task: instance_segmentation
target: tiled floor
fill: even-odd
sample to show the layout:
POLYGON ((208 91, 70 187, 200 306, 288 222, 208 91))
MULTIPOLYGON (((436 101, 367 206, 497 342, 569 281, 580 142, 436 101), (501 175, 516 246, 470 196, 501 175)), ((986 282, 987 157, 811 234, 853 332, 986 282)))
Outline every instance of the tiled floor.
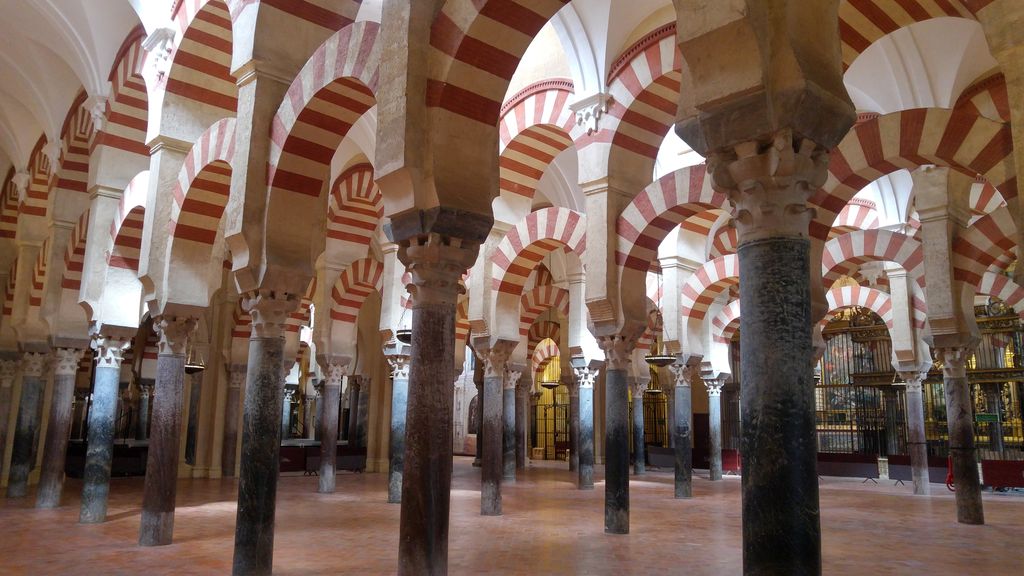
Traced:
MULTIPOLYGON (((517 484, 504 487, 504 517, 479 517, 478 470, 471 468, 469 459, 456 458, 452 504, 450 574, 587 574, 642 575, 671 574, 739 574, 741 566, 740 541, 739 479, 730 478, 714 484, 697 475, 693 500, 673 500, 670 473, 656 471, 632 482, 632 533, 623 537, 603 534, 603 482, 593 491, 576 491, 569 471, 552 465, 531 467, 517 484)), ((118 479, 113 482, 110 521, 100 526, 77 525, 79 481, 69 480, 63 508, 53 511, 33 510, 34 497, 19 501, 0 501, 0 575, 228 574, 231 565, 236 485, 232 480, 183 481, 179 486, 174 545, 147 549, 136 547, 142 479, 118 479)), ((934 497, 913 497, 908 487, 861 485, 858 480, 822 479, 821 492, 825 574, 1014 575, 1024 574, 1024 495, 985 494, 987 526, 956 525, 953 498, 941 485, 933 485, 934 497)), ((396 564, 399 506, 387 504, 384 474, 352 475, 339 475, 336 495, 317 495, 314 477, 285 477, 280 481, 275 549, 275 574, 391 574, 396 564)))

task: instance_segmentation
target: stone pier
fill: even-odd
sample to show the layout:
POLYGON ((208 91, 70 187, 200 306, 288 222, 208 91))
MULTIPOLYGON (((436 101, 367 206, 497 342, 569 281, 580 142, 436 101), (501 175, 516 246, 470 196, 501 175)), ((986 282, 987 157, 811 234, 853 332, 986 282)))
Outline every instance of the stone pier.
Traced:
POLYGON ((484 385, 483 374, 484 375, 483 362, 476 362, 473 379, 477 390, 476 433, 475 456, 472 465, 475 467, 481 467, 482 463, 483 427, 484 385))
POLYGON ((927 376, 927 372, 901 372, 901 376, 905 382, 907 438, 908 451, 910 455, 914 495, 928 495, 930 491, 930 484, 926 436, 925 429, 923 394, 923 383, 927 376))
POLYGON ((87 447, 79 522, 87 524, 105 522, 108 502, 118 392, 121 367, 124 353, 131 341, 129 335, 119 337, 100 335, 94 337, 92 346, 96 360, 91 406, 88 413, 87 447))
POLYGON ((579 390, 579 432, 578 436, 579 448, 578 477, 578 488, 582 490, 594 490, 594 468, 595 458, 594 435, 594 386, 597 375, 597 370, 585 367, 574 369, 579 390))
POLYGON ((389 354, 387 359, 392 370, 392 389, 389 452, 388 503, 401 503, 402 491, 405 448, 406 425, 409 385, 409 356, 400 354, 389 354))
POLYGON ((632 397, 632 414, 634 465, 634 475, 641 475, 645 473, 646 463, 644 431, 644 394, 648 385, 648 381, 639 378, 633 377, 630 382, 630 390, 632 397))
POLYGON ((348 369, 348 359, 343 362, 333 358, 325 358, 320 362, 325 378, 323 382, 321 400, 324 406, 321 422, 320 467, 318 479, 318 493, 335 493, 338 427, 338 420, 342 385, 348 369))
POLYGON ((532 379, 529 364, 522 371, 522 376, 516 388, 515 399, 515 465, 517 470, 525 469, 526 465, 527 449, 526 435, 529 426, 527 413, 529 404, 529 394, 532 387, 532 379))
POLYGON ((154 399, 153 404, 139 539, 139 546, 154 546, 172 544, 178 468, 179 445, 182 423, 182 410, 186 345, 196 326, 196 317, 163 315, 155 319, 153 326, 160 336, 154 399))
POLYGON ((137 440, 148 440, 149 436, 149 427, 152 400, 154 389, 153 385, 145 380, 141 380, 139 388, 139 414, 135 436, 137 440))
POLYGON ((673 428, 675 461, 674 494, 676 499, 692 497, 692 399, 691 394, 693 381, 699 378, 697 365, 672 364, 671 369, 675 377, 675 385, 673 389, 674 429, 673 428))
POLYGON ((67 448, 71 425, 71 410, 74 397, 75 379, 84 350, 71 348, 58 348, 54 354, 54 380, 49 421, 44 446, 43 459, 36 504, 36 508, 49 509, 59 507, 62 493, 67 448))
POLYGON ((970 387, 966 372, 966 363, 971 354, 970 348, 965 347, 941 348, 935 350, 936 358, 942 362, 946 404, 946 408, 950 453, 952 459, 958 523, 966 524, 984 524, 984 515, 973 427, 973 413, 970 387))
POLYGON ((352 375, 347 378, 348 386, 349 418, 348 422, 347 441, 349 447, 359 447, 359 422, 360 400, 362 381, 363 376, 357 375, 352 375))
POLYGON ((635 337, 617 335, 600 337, 598 342, 605 354, 605 532, 613 534, 629 534, 629 439, 628 388, 627 375, 630 369, 632 349, 635 345, 635 337))
POLYGON ((516 393, 517 387, 522 375, 522 371, 508 370, 503 386, 503 481, 510 482, 515 482, 516 478, 516 393))
POLYGON ((486 351, 481 359, 484 364, 484 402, 482 406, 484 439, 483 443, 481 477, 481 515, 488 516, 502 515, 501 483, 503 475, 504 443, 504 382, 506 378, 506 363, 515 343, 499 341, 488 349, 477 347, 486 351))
POLYGON ((577 380, 574 375, 570 370, 564 370, 562 379, 563 383, 567 388, 569 393, 569 440, 570 444, 569 463, 569 470, 578 472, 580 460, 580 387, 577 380))
POLYGON ((238 436, 241 413, 241 396, 245 381, 247 368, 245 364, 232 364, 229 368, 229 381, 226 398, 225 407, 224 435, 222 453, 222 477, 234 477, 236 473, 236 460, 238 445, 238 436))
POLYGON ((268 575, 272 572, 277 483, 279 474, 279 455, 281 439, 281 410, 284 393, 284 370, 285 326, 288 315, 298 307, 299 302, 294 295, 261 291, 245 295, 244 306, 252 317, 252 331, 249 344, 243 418, 244 422, 238 485, 238 509, 236 517, 233 562, 234 576, 268 575))
POLYGON ((722 376, 716 379, 705 379, 704 384, 708 393, 709 409, 709 438, 710 442, 709 459, 709 480, 714 481, 721 480, 723 473, 722 450, 722 421, 721 398, 722 390, 726 382, 726 377, 722 376))
POLYGON ((6 494, 8 498, 18 498, 26 496, 28 488, 28 478, 34 462, 38 431, 40 424, 45 384, 44 374, 49 355, 43 353, 25 352, 22 357, 22 383, 20 400, 16 421, 9 468, 8 484, 6 494))

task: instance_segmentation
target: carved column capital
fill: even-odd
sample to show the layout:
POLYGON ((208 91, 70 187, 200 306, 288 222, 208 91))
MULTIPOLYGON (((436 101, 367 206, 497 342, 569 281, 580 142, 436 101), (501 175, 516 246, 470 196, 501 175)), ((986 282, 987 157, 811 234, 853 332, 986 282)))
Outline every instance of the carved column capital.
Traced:
POLYGON ((574 369, 579 388, 586 388, 593 389, 597 377, 598 371, 587 367, 579 368, 574 369))
POLYGON ((18 364, 17 360, 0 360, 0 387, 5 388, 12 387, 14 378, 17 372, 18 364))
POLYGON ((949 348, 939 348, 935 349, 935 358, 941 362, 943 366, 943 374, 945 378, 966 378, 966 364, 972 353, 971 349, 967 347, 951 347, 949 348))
POLYGON ((510 389, 514 390, 517 386, 522 376, 522 372, 517 370, 509 370, 506 375, 505 379, 503 383, 503 389, 510 389))
POLYGON ((403 241, 399 247, 399 258, 406 266, 411 276, 411 282, 406 286, 413 302, 413 306, 442 304, 456 305, 458 295, 464 291, 459 282, 464 272, 474 264, 479 250, 479 243, 470 242, 457 238, 432 233, 403 241))
POLYGON ((229 388, 241 388, 245 383, 247 375, 247 364, 232 364, 229 369, 229 388))
POLYGON ((140 399, 147 399, 151 397, 153 393, 153 385, 140 385, 139 390, 140 399))
POLYGON ((131 340, 124 337, 113 337, 100 334, 93 336, 91 346, 94 351, 97 361, 97 367, 108 367, 119 368, 124 358, 124 354, 131 344, 131 340))
POLYGON ((638 378, 633 377, 628 379, 628 383, 631 394, 635 397, 639 395, 642 396, 647 389, 649 384, 649 380, 642 380, 638 378))
POLYGON ((707 391, 709 397, 720 397, 723 388, 726 383, 726 378, 717 378, 715 379, 706 379, 702 381, 707 391))
POLYGON ((348 390, 357 392, 360 390, 362 382, 362 376, 358 375, 352 375, 347 379, 348 383, 348 390))
POLYGON ((360 393, 367 393, 370 391, 372 382, 372 377, 364 375, 358 376, 358 388, 360 389, 360 393))
POLYGON ((620 334, 618 335, 604 336, 597 338, 599 346, 605 355, 606 363, 607 370, 628 370, 632 362, 632 353, 638 339, 634 336, 620 334))
POLYGON ((923 383, 927 377, 928 372, 923 372, 911 371, 909 372, 900 372, 900 376, 904 381, 906 385, 906 392, 915 392, 920 393, 923 387, 923 383))
POLYGON ((296 295, 268 290, 258 290, 246 294, 243 298, 242 307, 251 315, 252 338, 270 338, 283 337, 289 315, 299 307, 301 301, 296 295))
POLYGON ((715 187, 727 193, 733 208, 733 223, 736 227, 740 244, 772 237, 808 237, 810 224, 816 213, 808 204, 810 196, 826 182, 828 174, 828 151, 811 140, 795 136, 790 129, 778 131, 770 141, 753 140, 741 143, 727 149, 712 152, 709 157, 709 171, 712 175, 715 187))
POLYGON ((323 368, 325 378, 323 382, 325 386, 341 387, 344 378, 348 373, 348 363, 343 364, 338 362, 328 362, 323 368))
POLYGON ((79 368, 80 362, 84 354, 84 350, 72 348, 57 348, 54 353, 54 374, 60 376, 72 376, 76 374, 79 368))
POLYGON ((410 356, 402 354, 393 354, 385 356, 391 368, 391 378, 397 380, 408 380, 409 376, 410 360, 410 356))
POLYGON ((284 391, 284 402, 289 403, 293 401, 296 391, 295 389, 286 388, 284 391))
POLYGON ((698 376, 699 367, 681 364, 676 363, 669 366, 669 368, 675 376, 675 386, 689 388, 698 376))
POLYGON ((153 327, 159 336, 158 350, 160 355, 185 355, 188 340, 194 332, 197 324, 197 318, 192 316, 161 315, 154 319, 153 327))
POLYGON ((22 357, 22 364, 23 376, 39 378, 43 376, 48 359, 48 355, 44 353, 24 353, 22 357))
POLYGON ((489 348, 480 350, 478 354, 484 363, 484 377, 487 378, 504 376, 507 366, 507 361, 515 347, 516 343, 503 341, 499 341, 489 348))

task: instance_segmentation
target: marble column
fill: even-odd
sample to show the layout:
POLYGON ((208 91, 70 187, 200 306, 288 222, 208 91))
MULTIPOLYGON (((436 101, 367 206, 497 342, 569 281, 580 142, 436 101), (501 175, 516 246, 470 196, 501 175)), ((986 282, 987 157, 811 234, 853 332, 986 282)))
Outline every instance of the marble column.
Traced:
POLYGON ((709 409, 709 438, 710 442, 709 459, 709 480, 714 481, 721 480, 723 475, 722 450, 722 421, 721 398, 722 390, 726 382, 726 377, 715 379, 704 379, 704 385, 708 393, 709 409))
POLYGON ((190 382, 188 404, 189 408, 186 429, 186 449, 185 458, 188 465, 196 466, 196 459, 199 428, 200 406, 202 394, 203 377, 204 371, 199 371, 185 376, 190 382))
POLYGON ((904 372, 900 374, 906 383, 906 407, 907 445, 911 461, 914 495, 928 495, 930 491, 930 484, 925 426, 923 396, 923 383, 927 377, 927 372, 904 372))
POLYGON ((324 406, 323 416, 321 420, 321 434, 320 467, 318 482, 318 493, 335 493, 336 481, 336 470, 338 425, 341 391, 343 381, 348 371, 348 358, 341 359, 335 358, 324 358, 320 362, 325 377, 322 389, 322 399, 324 406))
POLYGON ((516 392, 518 384, 522 376, 522 372, 517 370, 508 370, 503 385, 503 471, 502 480, 508 482, 516 482, 516 392))
POLYGON ((477 368, 474 372, 474 381, 477 391, 477 408, 476 412, 477 428, 475 457, 472 466, 481 468, 482 462, 483 428, 483 412, 484 392, 483 371, 482 366, 483 362, 477 361, 477 368))
POLYGON ((49 422, 45 439, 42 466, 36 504, 37 508, 50 509, 59 507, 62 493, 67 448, 71 424, 71 410, 74 394, 76 376, 84 350, 71 348, 59 348, 55 351, 53 367, 54 381, 49 422))
POLYGON ((627 377, 631 364, 630 356, 637 338, 620 335, 599 337, 598 342, 605 355, 605 532, 613 534, 627 534, 629 530, 629 438, 628 389, 627 377))
MULTIPOLYGON (((821 572, 821 540, 816 452, 812 333, 811 250, 809 227, 815 211, 808 206, 809 196, 827 181, 828 153, 824 147, 787 129, 780 129, 771 139, 744 142, 710 154, 715 187, 729 194, 738 235, 740 276, 742 379, 742 490, 744 571, 748 574, 813 574, 821 572)), ((838 113, 834 118, 825 114, 821 126, 844 125, 838 113)), ((821 133, 827 141, 833 136, 821 133)))
POLYGON ((958 522, 965 524, 984 524, 984 516, 980 482, 979 478, 973 427, 973 413, 970 387, 966 372, 966 363, 971 354, 970 348, 965 347, 939 348, 935 350, 936 359, 942 361, 945 393, 950 454, 953 462, 953 471, 958 522))
POLYGON ((388 503, 401 503, 403 480, 404 457, 405 453, 406 420, 409 386, 409 355, 391 354, 386 357, 392 370, 392 388, 391 411, 389 446, 389 466, 388 503))
POLYGON ((294 398, 295 390, 285 388, 283 394, 282 399, 280 423, 282 440, 290 438, 291 410, 291 405, 294 398))
POLYGON ((360 377, 360 381, 358 407, 356 434, 356 445, 361 448, 368 448, 368 434, 369 402, 371 395, 372 377, 366 375, 360 377))
POLYGON ((672 405, 674 411, 673 420, 675 427, 671 432, 674 438, 675 469, 674 482, 674 494, 676 499, 692 497, 692 395, 692 382, 699 378, 697 366, 675 363, 670 368, 675 376, 675 385, 672 390, 674 399, 672 405))
POLYGON ((515 465, 517 469, 525 469, 527 449, 526 436, 528 425, 529 392, 532 385, 532 380, 528 371, 523 371, 523 375, 516 389, 515 408, 515 434, 516 438, 515 457, 515 465))
POLYGON ((579 424, 578 442, 579 446, 578 478, 577 483, 578 489, 585 490, 594 490, 594 465, 595 459, 594 436, 594 386, 597 375, 597 370, 589 368, 576 368, 574 372, 579 390, 579 410, 578 414, 579 424))
POLYGON ((507 360, 515 344, 500 340, 488 349, 483 349, 484 375, 484 401, 482 405, 484 441, 482 453, 481 486, 481 516, 496 516, 502 514, 501 484, 503 473, 503 449, 504 435, 503 384, 506 378, 507 360))
MULTIPOLYGON (((398 575, 403 576, 436 576, 447 574, 450 490, 452 473, 454 384, 450 378, 455 369, 455 319, 460 276, 475 262, 485 231, 476 242, 433 233, 419 235, 400 241, 399 257, 411 274, 412 328, 405 452, 400 523, 398 575)), ((421 213, 391 221, 393 229, 419 228, 421 213)), ((470 226, 475 221, 463 214, 455 226, 470 226)))
POLYGON ((250 338, 244 399, 243 428, 233 560, 233 575, 268 575, 272 572, 276 490, 279 473, 279 457, 281 438, 281 411, 284 388, 284 335, 287 316, 298 307, 299 301, 294 295, 267 291, 260 291, 245 295, 243 306, 252 316, 252 332, 250 338))
POLYGON ((634 475, 641 475, 645 473, 645 445, 644 430, 645 426, 644 421, 644 395, 649 382, 632 376, 629 381, 632 398, 632 414, 634 465, 634 475))
POLYGON ((152 400, 153 396, 153 385, 140 382, 139 411, 135 436, 136 440, 148 440, 149 436, 149 426, 152 400))
POLYGON ((223 477, 235 477, 236 459, 238 443, 238 435, 241 412, 241 396, 246 376, 246 364, 231 364, 229 368, 229 380, 225 404, 225 415, 221 465, 223 477))
POLYGON ((996 421, 989 423, 989 449, 1000 454, 1004 451, 1004 445, 1000 394, 1001 383, 988 383, 983 385, 987 408, 987 412, 996 415, 996 421))
POLYGON ((153 326, 159 337, 156 380, 151 419, 151 433, 148 446, 147 462, 139 536, 139 546, 155 546, 172 544, 182 419, 185 355, 187 342, 194 331, 197 321, 196 317, 164 315, 154 319, 153 326))
POLYGON ((0 360, 0 468, 2 468, 2 461, 10 422, 9 415, 10 411, 14 380, 17 373, 18 363, 16 360, 0 360))
POLYGON ((569 470, 578 472, 580 460, 580 387, 575 377, 566 370, 563 374, 563 384, 567 387, 569 395, 569 440, 570 444, 569 465, 569 470))
POLYGON ((348 377, 349 406, 348 437, 348 446, 358 448, 359 446, 358 422, 359 416, 359 401, 362 376, 356 375, 348 377))
POLYGON ((19 498, 27 495, 29 474, 33 466, 38 432, 40 424, 45 384, 44 373, 48 358, 48 354, 38 353, 24 353, 22 357, 22 384, 20 402, 17 414, 10 462, 7 493, 7 498, 19 498))
POLYGON ((82 493, 79 522, 84 524, 99 523, 106 521, 117 404, 121 366, 125 352, 131 341, 127 334, 120 337, 100 334, 93 337, 92 346, 96 361, 91 402, 88 414, 87 450, 84 468, 82 493))

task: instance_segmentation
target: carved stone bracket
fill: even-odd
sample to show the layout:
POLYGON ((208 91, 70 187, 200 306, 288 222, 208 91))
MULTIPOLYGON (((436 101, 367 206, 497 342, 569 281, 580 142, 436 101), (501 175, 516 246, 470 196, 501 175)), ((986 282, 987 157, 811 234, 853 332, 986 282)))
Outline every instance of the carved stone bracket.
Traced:
POLYGON ((399 258, 405 264, 411 276, 411 282, 406 287, 412 298, 413 306, 446 304, 455 306, 458 297, 464 290, 459 283, 463 273, 473 264, 479 251, 479 244, 437 234, 429 234, 412 238, 402 242, 399 248, 399 258))
POLYGON ((676 363, 669 366, 669 368, 675 376, 675 386, 680 387, 691 387, 693 380, 698 377, 699 366, 695 366, 680 364, 676 363))
POLYGON ((345 376, 347 375, 349 367, 347 363, 343 364, 334 362, 330 362, 324 368, 324 373, 325 377, 324 386, 341 387, 345 376))
POLYGON ((913 371, 909 372, 900 372, 900 377, 906 382, 906 392, 916 392, 920 393, 922 391, 923 383, 927 377, 928 372, 920 372, 913 371))
POLYGON ((643 394, 647 389, 649 384, 649 380, 643 380, 634 377, 629 379, 629 387, 631 394, 635 397, 643 394))
POLYGON ((966 378, 966 363, 971 354, 971 350, 966 347, 953 347, 951 348, 939 348, 934 351, 936 359, 942 362, 943 368, 943 374, 945 378, 966 378))
POLYGON ((709 170, 713 177, 715 187, 727 193, 733 208, 733 220, 740 244, 772 237, 807 237, 815 212, 808 202, 812 193, 826 183, 828 172, 828 152, 811 140, 795 137, 790 129, 777 132, 771 142, 751 141, 740 143, 728 150, 713 152, 709 159, 709 170))
POLYGON ((267 290, 258 290, 245 295, 243 301, 243 307, 252 317, 252 338, 270 338, 283 337, 289 315, 299 307, 301 301, 295 295, 286 293, 267 290))
POLYGON ((587 128, 587 134, 592 135, 600 131, 600 123, 601 119, 609 110, 614 100, 611 94, 605 93, 597 93, 572 104, 569 108, 575 113, 576 119, 576 125, 587 128))
POLYGON ((717 378, 715 379, 708 379, 702 380, 707 391, 709 397, 720 397, 722 390, 726 383, 726 378, 717 378))
POLYGON ((5 388, 11 387, 17 371, 18 363, 16 360, 0 360, 0 387, 5 388))
POLYGON ((54 357, 55 362, 54 367, 54 374, 60 376, 74 376, 78 371, 80 362, 84 354, 84 350, 72 348, 59 348, 55 350, 54 357))
POLYGON ((44 353, 25 353, 22 357, 22 364, 23 376, 39 378, 43 376, 48 359, 48 355, 44 353))
POLYGON ((580 388, 593 388, 599 371, 586 367, 575 369, 576 380, 578 383, 580 388))
POLYGON ((409 376, 410 362, 410 356, 402 354, 393 354, 391 355, 387 355, 386 358, 391 368, 391 378, 397 380, 408 380, 409 376))
POLYGON ((503 376, 506 371, 508 359, 517 343, 504 341, 499 341, 489 348, 480 350, 481 360, 484 360, 484 377, 486 378, 503 376))
POLYGON ((606 358, 606 368, 609 370, 628 370, 632 362, 632 353, 638 339, 631 335, 619 335, 603 336, 598 338, 598 343, 606 358))
POLYGON ((190 316, 162 315, 154 319, 153 325, 160 338, 158 348, 160 355, 185 355, 188 340, 194 332, 197 324, 197 318, 190 316))

